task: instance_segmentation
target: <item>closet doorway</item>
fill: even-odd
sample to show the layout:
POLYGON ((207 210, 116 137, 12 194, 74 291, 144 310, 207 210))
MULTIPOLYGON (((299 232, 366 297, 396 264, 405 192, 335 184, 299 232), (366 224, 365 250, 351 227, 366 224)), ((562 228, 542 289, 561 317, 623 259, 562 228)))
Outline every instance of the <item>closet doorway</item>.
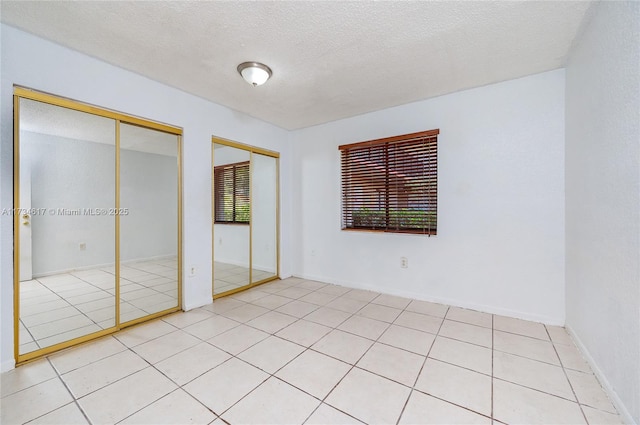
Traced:
POLYGON ((274 152, 214 137, 212 141, 212 165, 213 277, 213 298, 224 296, 279 278, 279 216, 278 212, 279 196, 278 188, 279 170, 279 154, 274 152))
POLYGON ((14 268, 15 359, 19 363, 113 332, 130 325, 179 310, 181 305, 181 129, 16 86, 14 90, 14 268))

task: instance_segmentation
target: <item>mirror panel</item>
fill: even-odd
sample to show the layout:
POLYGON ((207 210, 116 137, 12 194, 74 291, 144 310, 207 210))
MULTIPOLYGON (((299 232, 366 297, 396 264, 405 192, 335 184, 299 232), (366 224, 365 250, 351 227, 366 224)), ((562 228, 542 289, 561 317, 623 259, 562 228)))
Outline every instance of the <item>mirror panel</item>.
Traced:
POLYGON ((19 279, 19 354, 24 354, 115 326, 115 220, 114 211, 116 195, 115 163, 116 159, 115 132, 116 124, 114 120, 37 101, 19 98, 19 126, 18 201, 15 206, 17 217, 15 236, 19 247, 16 262, 19 279))
POLYGON ((121 122, 120 129, 120 203, 119 207, 120 221, 120 321, 123 323, 178 306, 178 241, 179 162, 179 136, 121 122))
POLYGON ((252 275, 252 284, 277 276, 277 194, 277 158, 256 153, 252 153, 251 162, 251 195, 252 227, 251 231, 252 237, 252 275))
POLYGON ((213 250, 214 263, 213 270, 213 296, 250 285, 249 269, 250 265, 250 172, 249 168, 250 152, 230 146, 214 143, 213 156, 213 209, 214 213, 213 250))

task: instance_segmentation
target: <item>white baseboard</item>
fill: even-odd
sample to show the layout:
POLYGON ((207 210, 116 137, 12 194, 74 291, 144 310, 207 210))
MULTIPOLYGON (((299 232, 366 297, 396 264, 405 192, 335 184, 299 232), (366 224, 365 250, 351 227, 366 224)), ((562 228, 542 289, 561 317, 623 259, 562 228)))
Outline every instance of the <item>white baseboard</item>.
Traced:
POLYGON ((5 361, 0 364, 0 373, 2 373, 6 372, 15 368, 15 360, 11 359, 5 361))
POLYGON ((213 301, 213 299, 210 299, 209 302, 205 302, 203 303, 199 302, 194 304, 187 305, 183 305, 182 308, 183 311, 186 312, 203 306, 211 304, 213 301))
POLYGON ((216 259, 215 258, 214 263, 221 263, 228 264, 236 266, 248 268, 248 261, 245 262, 232 260, 222 259, 216 259))
MULTIPOLYGON (((90 265, 72 268, 53 271, 49 271, 40 273, 34 273, 32 277, 34 279, 42 277, 53 276, 53 275, 70 273, 80 271, 89 270, 97 268, 102 268, 114 266, 116 264, 112 261, 111 263, 97 264, 90 265)), ((159 256, 149 257, 135 259, 123 260, 121 262, 123 265, 146 261, 151 261, 166 260, 176 258, 178 254, 168 254, 159 256)))
POLYGON ((625 424, 632 425, 638 425, 634 420, 629 411, 616 392, 606 376, 595 361, 581 340, 570 326, 566 325, 565 327, 583 356, 598 379, 600 383, 614 405, 625 424))
POLYGON ((115 265, 115 263, 111 262, 112 263, 96 264, 87 266, 83 266, 74 268, 49 271, 38 273, 33 273, 32 279, 36 279, 44 277, 52 276, 60 274, 65 274, 73 272, 88 270, 98 268, 102 268, 111 267, 115 265))
POLYGON ((460 300, 441 297, 433 297, 420 293, 409 291, 398 290, 394 288, 383 287, 385 288, 368 285, 364 285, 358 282, 352 282, 334 279, 324 276, 304 274, 294 274, 294 276, 306 279, 321 281, 321 282, 335 284, 356 289, 362 289, 409 298, 469 309, 494 314, 500 315, 557 326, 564 326, 564 318, 559 318, 533 314, 474 303, 460 302, 460 300))
POLYGON ((168 260, 177 258, 177 253, 175 254, 166 254, 157 256, 140 258, 124 260, 121 260, 121 264, 128 264, 147 261, 155 261, 168 260))

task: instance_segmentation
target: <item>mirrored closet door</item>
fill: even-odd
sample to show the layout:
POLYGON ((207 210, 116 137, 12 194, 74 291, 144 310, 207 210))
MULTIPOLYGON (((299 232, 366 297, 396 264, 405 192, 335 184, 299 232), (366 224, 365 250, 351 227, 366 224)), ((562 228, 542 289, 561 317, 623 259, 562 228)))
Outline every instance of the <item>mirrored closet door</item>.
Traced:
POLYGON ((278 177, 277 158, 257 153, 252 153, 251 160, 251 186, 252 200, 251 204, 252 230, 251 256, 252 266, 251 283, 257 283, 277 276, 277 236, 278 232, 277 211, 277 202, 278 198, 277 187, 278 177))
POLYGON ((268 151, 225 140, 213 138, 212 199, 213 209, 213 294, 215 298, 233 293, 278 278, 278 153, 268 151))
POLYGON ((148 121, 22 88, 16 88, 14 99, 14 237, 15 355, 18 363, 115 331, 125 326, 180 309, 180 129, 148 121))
POLYGON ((16 258, 19 277, 19 354, 21 355, 100 331, 115 327, 116 289, 115 264, 116 260, 116 216, 102 213, 114 210, 116 203, 116 120, 29 99, 20 98, 19 145, 17 151, 17 194, 14 213, 17 217, 16 258))
POLYGON ((120 148, 119 152, 120 184, 120 209, 124 212, 120 216, 120 322, 123 323, 172 308, 178 308, 178 252, 179 248, 178 231, 179 166, 178 161, 179 136, 143 127, 122 123, 120 127, 120 148))

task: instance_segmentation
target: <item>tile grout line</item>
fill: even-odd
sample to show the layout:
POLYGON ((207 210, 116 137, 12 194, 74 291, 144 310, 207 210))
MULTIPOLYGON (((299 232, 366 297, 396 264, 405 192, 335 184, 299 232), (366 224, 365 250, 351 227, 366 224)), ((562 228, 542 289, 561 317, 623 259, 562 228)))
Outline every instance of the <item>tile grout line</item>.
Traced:
MULTIPOLYGON (((355 368, 357 363, 363 358, 370 349, 378 341, 376 340, 371 345, 352 365, 342 360, 318 351, 313 350, 310 345, 309 350, 310 350, 323 355, 326 355, 337 360, 350 365, 351 366, 348 371, 344 374, 325 396, 321 399, 321 403, 313 410, 305 420, 302 424, 306 423, 315 412, 324 404, 341 412, 361 422, 360 420, 336 407, 325 402, 329 396, 338 386, 351 371, 355 368)), ((327 335, 334 330, 346 332, 337 328, 354 316, 365 307, 371 303, 369 302, 357 310, 333 328, 327 335)), ((348 291, 335 298, 330 302, 332 302, 348 293, 348 291)), ((390 327, 390 323, 385 330, 380 336, 390 327)), ((323 335, 316 343, 325 337, 323 335)), ((364 338, 360 335, 355 335, 362 338, 364 338)))
MULTIPOLYGON (((340 409, 330 404, 326 403, 326 400, 331 394, 340 384, 346 377, 350 373, 356 368, 356 364, 361 360, 378 341, 379 339, 386 331, 391 325, 391 323, 388 323, 385 329, 376 340, 373 340, 373 342, 353 364, 350 364, 351 367, 349 369, 338 381, 332 388, 324 397, 321 401, 320 405, 317 406, 304 421, 303 424, 310 418, 321 405, 325 404, 349 416, 354 418, 359 421, 364 423, 364 422, 350 414, 344 412, 340 409)), ((354 316, 372 302, 368 302, 353 313, 346 319, 337 326, 339 326, 354 316)), ((346 332, 341 330, 336 326, 333 330, 346 332)), ((359 337, 367 339, 371 342, 371 339, 363 337, 360 335, 355 335, 359 337)), ((340 298, 350 291, 348 291, 338 296, 340 298)), ((345 360, 336 359, 343 362, 345 360)), ((327 355, 323 353, 319 354, 327 355)), ((367 371, 365 371, 371 373, 373 372, 367 371)), ((333 356, 328 356, 333 358, 333 356)), ((376 374, 374 375, 381 376, 376 374)), ((363 369, 357 368, 363 370, 363 369)))
POLYGON ((495 418, 494 407, 494 384, 495 380, 494 373, 494 364, 495 358, 494 360, 495 348, 495 317, 492 313, 491 318, 492 325, 491 328, 492 332, 491 345, 491 397, 490 414, 492 422, 495 418))
POLYGON ((577 404, 576 400, 573 400, 564 396, 562 396, 543 390, 526 385, 508 380, 503 378, 495 377, 494 380, 504 382, 511 384, 516 385, 520 387, 525 388, 538 393, 545 394, 545 395, 577 404))
POLYGON ((80 411, 83 416, 87 421, 88 424, 91 425, 93 424, 88 415, 79 403, 77 398, 75 396, 71 391, 67 384, 62 377, 58 370, 50 359, 47 356, 47 361, 55 372, 58 378, 65 388, 71 397, 73 402, 80 411))
POLYGON ((544 325, 545 330, 549 338, 552 342, 552 346, 557 357, 559 361, 564 375, 570 387, 574 397, 584 419, 586 424, 590 423, 587 418, 583 407, 579 400, 575 391, 572 384, 561 358, 560 357, 552 338, 546 325, 544 325))
MULTIPOLYGON (((39 345, 38 341, 33 335, 31 331, 24 323, 21 317, 19 320, 19 321, 26 330, 32 339, 32 342, 36 344, 38 347, 39 348, 43 348, 39 345)), ((21 343, 20 345, 22 345, 21 343)))
MULTIPOLYGON (((423 371, 430 353, 442 327, 445 319, 450 307, 447 307, 441 322, 431 344, 424 357, 425 358, 410 390, 409 395, 406 400, 403 406, 396 422, 396 425, 398 424, 402 417, 411 397, 416 389, 415 387, 423 371)), ((406 311, 406 308, 402 311, 406 311)))
MULTIPOLYGON (((485 418, 489 419, 493 421, 492 417, 463 405, 455 403, 451 401, 438 396, 416 388, 414 383, 413 391, 432 397, 441 401, 485 418)), ((431 347, 425 360, 425 365, 427 359, 452 365, 452 366, 463 369, 486 376, 488 375, 479 371, 441 360, 429 357, 432 347, 431 347)), ((446 318, 452 306, 447 306, 447 310, 442 318, 442 322, 439 329, 433 344, 435 344, 435 340, 440 337, 441 338, 453 339, 460 342, 468 342, 448 337, 444 335, 440 335, 440 330, 444 324, 445 320, 452 320, 446 318)), ((487 347, 475 344, 474 345, 487 349, 487 347)), ((486 327, 476 325, 473 326, 489 329, 486 327)), ((492 317, 492 328, 493 326, 493 314, 492 317)), ((419 376, 416 379, 416 384, 419 376)), ((463 323, 470 324, 465 322, 460 322, 463 323)), ((420 373, 422 373, 421 369, 420 373)))

